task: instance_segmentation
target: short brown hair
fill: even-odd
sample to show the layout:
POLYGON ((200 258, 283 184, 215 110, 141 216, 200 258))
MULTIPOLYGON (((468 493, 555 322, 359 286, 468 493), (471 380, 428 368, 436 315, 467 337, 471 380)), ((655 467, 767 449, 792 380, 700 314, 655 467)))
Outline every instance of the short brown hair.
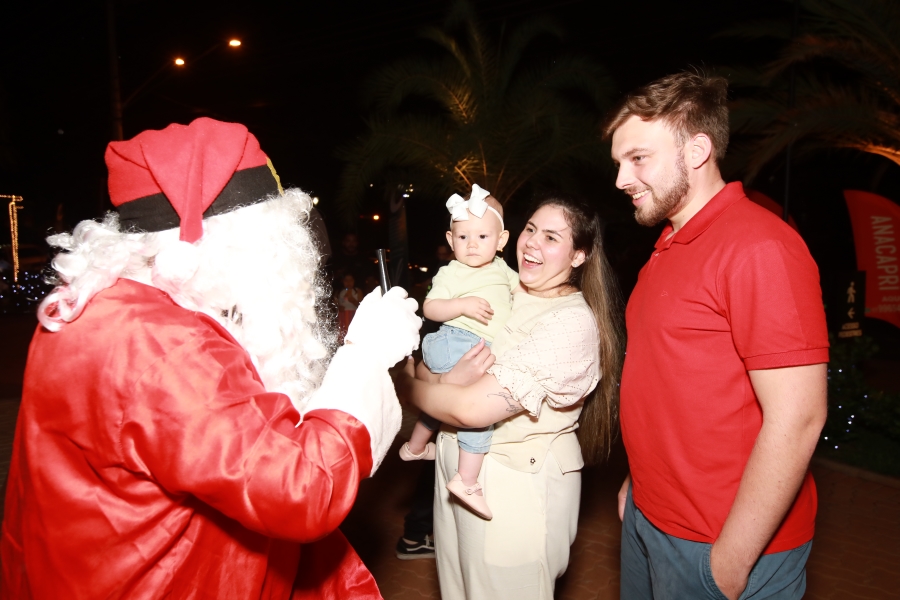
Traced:
POLYGON ((678 143, 685 143, 689 137, 704 132, 713 142, 715 162, 721 162, 725 155, 729 139, 729 121, 727 103, 727 79, 699 72, 683 72, 661 78, 629 94, 604 127, 604 137, 609 138, 630 116, 636 116, 645 121, 662 119, 674 133, 678 143))

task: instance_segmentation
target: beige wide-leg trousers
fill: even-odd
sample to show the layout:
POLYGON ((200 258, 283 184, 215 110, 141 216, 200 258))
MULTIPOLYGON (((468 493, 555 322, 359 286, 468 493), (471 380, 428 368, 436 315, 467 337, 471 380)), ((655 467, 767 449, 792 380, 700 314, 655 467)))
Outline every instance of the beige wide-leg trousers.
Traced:
POLYGON ((442 600, 552 600, 555 582, 566 570, 571 545, 576 534, 581 484, 581 471, 563 474, 552 455, 548 455, 541 470, 534 474, 513 470, 486 455, 479 479, 494 517, 491 521, 482 520, 449 494, 445 487, 456 471, 458 460, 458 447, 455 433, 440 430, 437 440, 436 481, 434 524, 437 566, 442 600))

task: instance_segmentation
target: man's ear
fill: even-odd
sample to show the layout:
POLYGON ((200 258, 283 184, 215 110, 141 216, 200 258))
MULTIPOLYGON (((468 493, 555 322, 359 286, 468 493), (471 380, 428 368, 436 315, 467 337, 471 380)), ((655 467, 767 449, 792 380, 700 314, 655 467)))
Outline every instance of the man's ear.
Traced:
POLYGON ((585 262, 586 258, 585 252, 582 250, 575 251, 573 259, 571 264, 572 268, 576 268, 580 266, 585 262))
POLYGON ((507 243, 509 238, 509 230, 503 230, 500 234, 498 239, 497 252, 502 251, 507 243))
POLYGON ((452 232, 447 230, 446 235, 446 239, 451 251, 455 250, 454 249, 452 232))
POLYGON ((705 164, 711 157, 713 153, 713 145, 709 136, 704 133, 698 133, 693 136, 689 142, 686 154, 686 161, 689 167, 696 169, 705 164))

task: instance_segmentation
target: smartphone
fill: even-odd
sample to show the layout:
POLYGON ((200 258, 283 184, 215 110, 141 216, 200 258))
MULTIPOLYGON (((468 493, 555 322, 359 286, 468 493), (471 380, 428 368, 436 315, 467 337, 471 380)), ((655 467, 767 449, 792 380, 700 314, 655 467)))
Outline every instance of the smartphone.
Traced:
POLYGON ((380 285, 383 296, 391 288, 391 284, 386 257, 386 249, 376 249, 376 256, 378 263, 380 285))

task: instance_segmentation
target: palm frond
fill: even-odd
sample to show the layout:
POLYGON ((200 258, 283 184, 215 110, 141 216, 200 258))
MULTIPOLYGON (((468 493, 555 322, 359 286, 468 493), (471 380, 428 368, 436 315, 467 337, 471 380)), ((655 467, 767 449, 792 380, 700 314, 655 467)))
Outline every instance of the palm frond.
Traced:
POLYGON ((583 56, 558 55, 531 60, 529 50, 538 39, 560 39, 563 33, 556 23, 538 17, 507 28, 498 41, 485 31, 467 2, 457 3, 443 29, 431 28, 421 34, 438 50, 436 57, 408 57, 377 71, 366 89, 372 110, 363 135, 342 149, 340 156, 346 163, 338 199, 346 216, 354 215, 369 185, 401 173, 432 190, 446 191, 476 182, 488 188, 502 203, 511 199, 527 186, 571 168, 602 165, 604 148, 599 135, 599 122, 615 88, 607 71, 583 56))
POLYGON ((900 132, 896 115, 884 110, 875 99, 858 92, 829 85, 815 86, 816 96, 806 96, 793 110, 779 110, 779 104, 757 100, 742 103, 735 112, 743 121, 736 123, 740 131, 755 132, 758 139, 746 168, 747 178, 753 178, 761 168, 791 144, 796 144, 801 151, 833 147, 861 149, 880 148, 879 153, 886 156, 891 154, 900 155, 900 132))
POLYGON ((534 17, 520 24, 510 32, 500 54, 498 83, 501 90, 507 90, 516 72, 516 67, 520 66, 525 52, 537 39, 544 37, 550 37, 560 41, 564 35, 562 27, 557 21, 542 17, 534 17))
POLYGON ((464 72, 455 68, 455 61, 414 58, 397 62, 382 69, 371 79, 365 91, 365 96, 370 99, 370 105, 374 111, 389 114, 398 110, 401 104, 411 97, 420 97, 432 99, 445 109, 457 121, 468 122, 474 119, 474 107, 476 100, 468 83, 468 78, 464 72))
MULTIPOLYGON (((732 104, 732 129, 745 137, 740 145, 747 154, 742 170, 748 180, 789 146, 796 146, 800 152, 826 148, 851 148, 886 157, 900 165, 900 7, 896 0, 801 0, 802 13, 800 33, 795 39, 786 41, 778 58, 761 69, 735 68, 733 80, 738 84, 758 88, 752 97, 738 100, 732 104), (793 97, 788 92, 791 74, 795 91, 793 97)), ((755 25, 749 30, 754 34, 763 29, 755 25)), ((728 31, 729 36, 740 31, 739 27, 728 31)))
POLYGON ((766 39, 772 39, 784 42, 791 39, 791 26, 790 22, 786 20, 778 21, 768 20, 755 20, 747 21, 731 27, 726 28, 713 35, 713 38, 731 38, 749 41, 754 41, 766 39))

